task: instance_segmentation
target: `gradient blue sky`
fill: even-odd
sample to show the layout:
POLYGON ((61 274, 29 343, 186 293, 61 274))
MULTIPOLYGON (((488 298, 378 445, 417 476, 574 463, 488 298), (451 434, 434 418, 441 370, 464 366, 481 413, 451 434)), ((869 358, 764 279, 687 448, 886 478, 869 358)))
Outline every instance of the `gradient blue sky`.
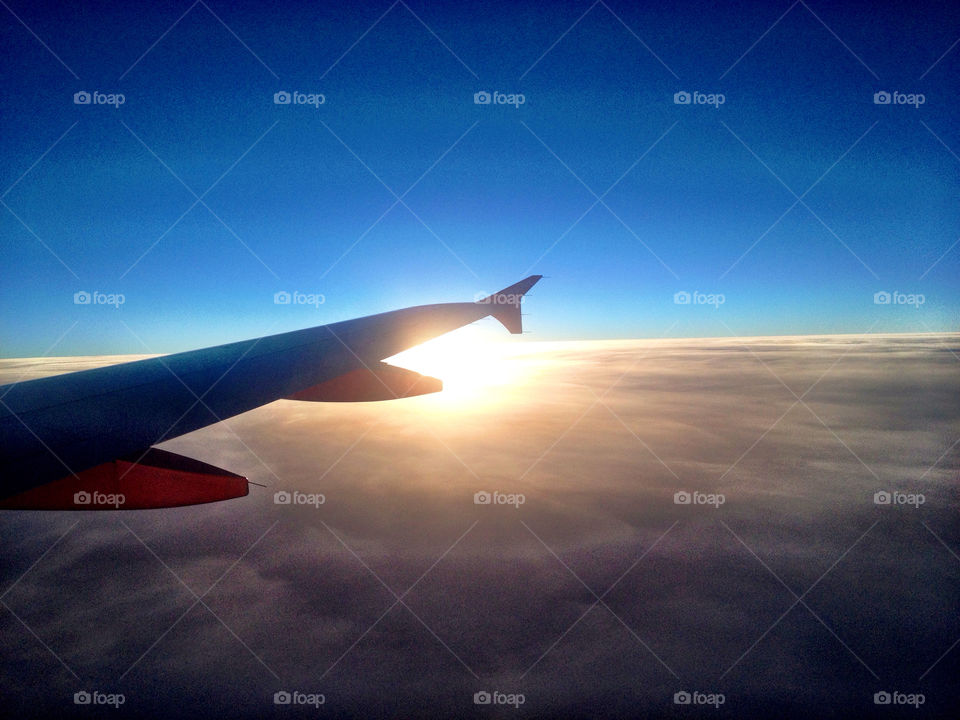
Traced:
POLYGON ((0 11, 4 108, 0 121, 5 160, 0 181, 0 356, 170 352, 294 329, 421 303, 468 300, 536 272, 548 275, 528 304, 530 339, 955 331, 960 317, 960 145, 956 78, 960 73, 960 8, 953 4, 705 3, 654 9, 619 2, 430 4, 416 1, 345 6, 206 2, 107 6, 13 1, 0 11), (525 94, 522 108, 473 104, 479 90, 525 94), (873 104, 879 90, 925 94, 921 108, 873 104), (80 90, 125 94, 121 108, 73 104, 80 90), (279 90, 325 94, 322 107, 274 105, 279 90), (324 294, 319 308, 274 305, 279 290, 324 294), (124 294, 122 307, 74 305, 79 290, 124 294), (721 108, 674 104, 674 92, 724 93, 721 108), (875 291, 924 294, 921 307, 875 305, 875 291), (721 307, 675 305, 674 292, 723 293, 721 307))

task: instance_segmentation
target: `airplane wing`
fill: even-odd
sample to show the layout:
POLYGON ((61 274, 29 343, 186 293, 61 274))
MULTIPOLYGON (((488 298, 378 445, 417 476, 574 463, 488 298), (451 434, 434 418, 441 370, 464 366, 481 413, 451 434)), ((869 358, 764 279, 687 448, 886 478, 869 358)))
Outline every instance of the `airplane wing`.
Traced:
POLYGON ((141 509, 191 505, 245 496, 249 490, 246 477, 151 446, 280 399, 307 401, 377 401, 441 391, 441 381, 381 362, 401 351, 490 315, 496 318, 513 334, 522 332, 521 300, 541 276, 536 274, 479 301, 418 306, 312 328, 122 364, 0 386, 0 509, 141 509))

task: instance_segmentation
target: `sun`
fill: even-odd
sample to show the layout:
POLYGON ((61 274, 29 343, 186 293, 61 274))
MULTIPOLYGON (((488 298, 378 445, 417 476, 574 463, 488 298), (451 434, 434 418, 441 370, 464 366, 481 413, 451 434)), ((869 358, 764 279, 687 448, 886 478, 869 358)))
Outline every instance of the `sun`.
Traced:
POLYGON ((503 340, 501 327, 486 327, 482 324, 473 324, 454 331, 388 358, 386 362, 443 380, 443 392, 424 397, 433 398, 431 404, 445 405, 482 404, 494 401, 511 387, 523 381, 526 373, 522 364, 516 360, 516 343, 503 340))

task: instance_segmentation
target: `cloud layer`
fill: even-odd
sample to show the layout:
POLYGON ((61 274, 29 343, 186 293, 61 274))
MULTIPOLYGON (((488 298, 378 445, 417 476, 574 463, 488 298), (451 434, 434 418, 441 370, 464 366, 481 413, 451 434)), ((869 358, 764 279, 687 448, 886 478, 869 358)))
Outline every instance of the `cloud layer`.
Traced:
MULTIPOLYGON (((959 587, 958 531, 959 337, 942 336, 855 336, 522 344, 495 360, 512 368, 516 384, 485 387, 474 401, 450 402, 444 395, 361 405, 280 402, 166 443, 163 447, 239 472, 266 486, 237 501, 177 510, 109 513, 3 513, 3 702, 20 716, 79 712, 72 695, 82 689, 124 693, 123 713, 170 718, 196 715, 260 717, 273 710, 273 693, 282 689, 324 694, 326 711, 341 716, 457 716, 514 710, 473 705, 475 691, 523 693, 522 713, 600 717, 645 713, 667 716, 691 710, 673 703, 676 691, 724 693, 717 717, 742 717, 752 713, 830 717, 872 714, 877 691, 925 694, 918 716, 938 716, 960 706, 956 690, 959 587), (324 494, 320 507, 273 504, 278 490, 324 494), (880 490, 924 494, 923 506, 874 504, 880 490), (477 491, 524 497, 521 505, 474 504, 477 491), (677 492, 700 493, 689 505, 674 502, 677 492)), ((87 367, 104 359, 0 360, 0 382, 87 367)))

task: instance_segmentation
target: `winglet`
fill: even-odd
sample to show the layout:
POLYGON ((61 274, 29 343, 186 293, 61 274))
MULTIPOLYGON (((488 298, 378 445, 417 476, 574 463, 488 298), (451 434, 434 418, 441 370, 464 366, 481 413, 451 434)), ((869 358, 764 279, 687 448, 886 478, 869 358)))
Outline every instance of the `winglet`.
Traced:
POLYGON ((532 275, 517 283, 478 301, 477 304, 491 305, 490 314, 503 324, 508 331, 513 334, 522 334, 521 304, 524 295, 541 279, 543 275, 532 275))

